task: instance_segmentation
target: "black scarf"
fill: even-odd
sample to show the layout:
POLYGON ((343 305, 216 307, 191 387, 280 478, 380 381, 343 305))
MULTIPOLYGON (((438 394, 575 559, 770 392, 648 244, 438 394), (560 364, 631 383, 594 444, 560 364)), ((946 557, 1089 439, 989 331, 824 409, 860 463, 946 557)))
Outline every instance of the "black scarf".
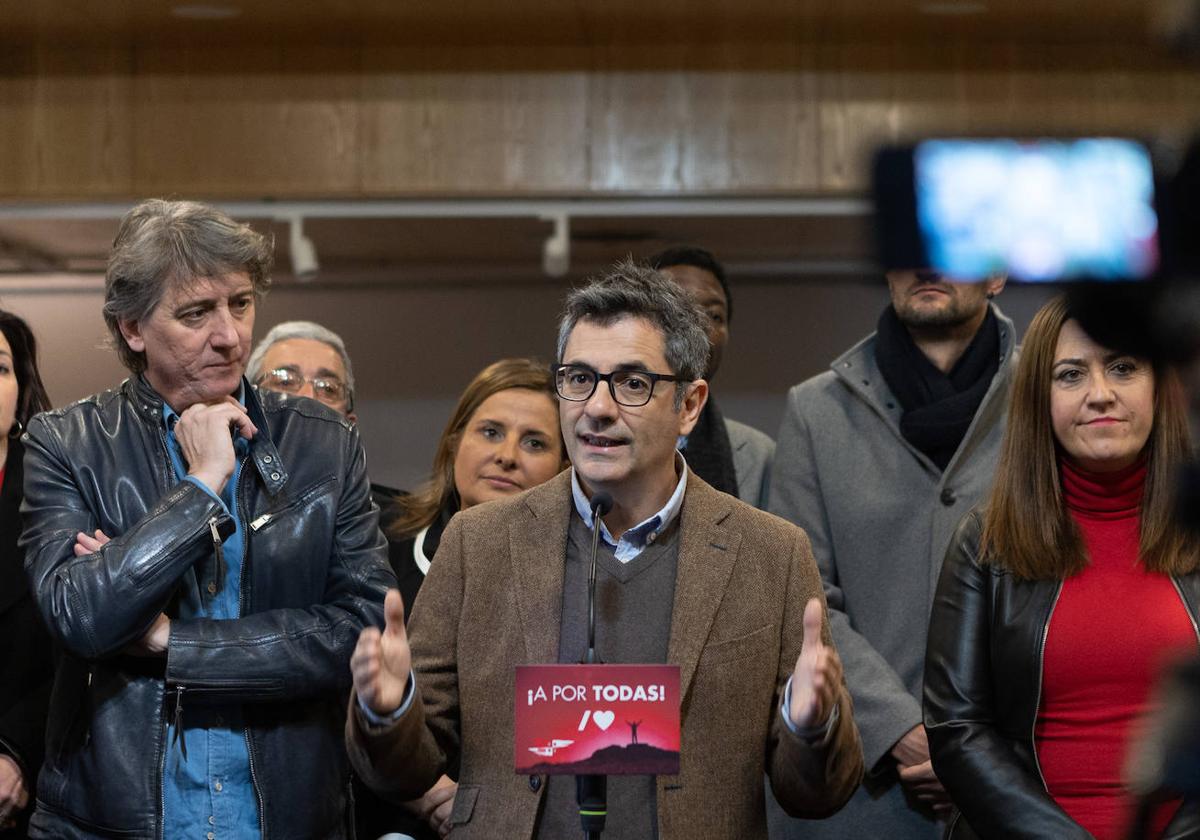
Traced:
POLYGON ((900 430, 905 439, 928 457, 942 470, 946 468, 962 441, 999 367, 1000 345, 998 321, 990 306, 981 327, 949 374, 944 374, 921 352, 890 305, 879 318, 875 348, 876 360, 885 381, 903 409, 900 430))
POLYGON ((688 436, 686 446, 683 451, 689 469, 717 490, 736 496, 738 491, 731 446, 723 417, 710 394, 696 425, 688 436))

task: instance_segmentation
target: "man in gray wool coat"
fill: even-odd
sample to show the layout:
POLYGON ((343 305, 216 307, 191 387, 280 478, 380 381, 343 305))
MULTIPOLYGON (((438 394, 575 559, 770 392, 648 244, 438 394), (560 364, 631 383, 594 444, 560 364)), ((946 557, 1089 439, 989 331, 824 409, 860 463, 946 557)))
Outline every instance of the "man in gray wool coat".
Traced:
POLYGON ((1002 437, 1016 355, 1014 325, 989 302, 1005 285, 1001 276, 977 284, 953 282, 929 270, 888 272, 892 304, 882 313, 877 330, 834 361, 827 371, 791 389, 780 433, 768 509, 800 526, 809 534, 825 586, 833 637, 842 657, 862 738, 868 777, 843 811, 822 822, 790 819, 770 802, 771 838, 935 839, 951 804, 931 767, 920 702, 929 610, 948 541, 962 515, 987 496, 1002 437))

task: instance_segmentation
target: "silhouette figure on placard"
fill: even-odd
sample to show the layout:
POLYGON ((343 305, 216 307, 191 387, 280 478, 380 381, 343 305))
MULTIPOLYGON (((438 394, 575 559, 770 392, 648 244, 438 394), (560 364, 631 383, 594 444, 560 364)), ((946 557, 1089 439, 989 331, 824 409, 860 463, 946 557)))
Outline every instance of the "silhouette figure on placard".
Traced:
POLYGON ((632 732, 631 744, 638 745, 637 730, 638 726, 643 722, 639 720, 640 721, 635 722, 631 722, 627 721, 627 725, 631 728, 632 732))

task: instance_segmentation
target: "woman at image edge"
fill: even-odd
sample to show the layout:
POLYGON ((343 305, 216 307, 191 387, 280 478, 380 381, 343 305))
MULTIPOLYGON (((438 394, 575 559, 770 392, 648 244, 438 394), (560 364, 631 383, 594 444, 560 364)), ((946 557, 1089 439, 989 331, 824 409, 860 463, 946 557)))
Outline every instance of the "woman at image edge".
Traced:
MULTIPOLYGON (((924 714, 934 768, 958 809, 947 835, 954 838, 1122 838, 1128 828, 1134 803, 1122 783, 1122 767, 1139 718, 1150 710, 1149 694, 1165 663, 1197 651, 1196 610, 1200 597, 1197 545, 1173 519, 1175 471, 1190 452, 1182 395, 1174 376, 1142 358, 1111 351, 1090 339, 1059 298, 1039 310, 1028 331, 1016 375, 1004 444, 989 505, 966 516, 949 548, 934 601, 926 661, 924 714)), ((1152 823, 1155 837, 1200 837, 1193 808, 1172 800, 1157 806, 1152 823)))
POLYGON ((24 837, 42 755, 46 720, 54 668, 51 644, 28 590, 22 554, 17 544, 21 528, 19 509, 22 498, 22 446, 18 438, 32 416, 51 407, 36 365, 36 342, 27 324, 17 316, 0 310, 0 838, 24 837))
MULTIPOLYGON (((525 358, 501 359, 482 370, 465 389, 439 440, 429 481, 415 493, 400 498, 398 516, 389 530, 389 559, 397 577, 407 617, 434 556, 443 531, 452 516, 461 509, 528 490, 552 478, 566 466, 556 398, 549 367, 525 358)), ((404 806, 417 820, 391 807, 358 797, 358 834, 372 839, 387 831, 403 831, 421 840, 447 831, 456 784, 445 775, 425 796, 404 806)))

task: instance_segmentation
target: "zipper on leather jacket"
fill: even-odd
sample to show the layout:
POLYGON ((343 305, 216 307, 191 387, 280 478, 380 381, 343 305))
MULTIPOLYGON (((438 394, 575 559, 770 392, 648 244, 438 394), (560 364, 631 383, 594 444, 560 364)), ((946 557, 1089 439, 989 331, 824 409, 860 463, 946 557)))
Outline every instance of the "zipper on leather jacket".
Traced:
POLYGON ((265 526, 277 517, 303 506, 309 502, 337 480, 331 475, 308 489, 298 497, 294 499, 282 508, 264 513, 254 519, 249 525, 251 531, 256 532, 265 526))
POLYGON ((86 747, 90 742, 92 725, 91 692, 94 670, 93 666, 89 665, 87 673, 83 704, 85 705, 84 714, 85 726, 83 734, 83 745, 86 747))
POLYGON ((1060 597, 1063 586, 1063 581, 1057 581, 1055 592, 1043 627, 1037 662, 1037 689, 1035 697, 1034 711, 1030 734, 1031 753, 1036 771, 1044 789, 1048 790, 1047 784, 1038 757, 1036 745, 1036 729, 1044 679, 1044 657, 1052 615, 1060 597))
POLYGON ((255 793, 259 816, 260 835, 265 840, 268 833, 265 818, 265 809, 263 805, 255 764, 252 739, 248 724, 243 726, 243 734, 246 742, 252 788, 255 793))
POLYGON ((175 689, 175 702, 173 716, 173 720, 174 732, 171 745, 173 748, 178 741, 181 754, 184 760, 187 761, 186 740, 183 725, 183 699, 185 688, 181 685, 177 685, 175 689))
MULTIPOLYGON (((164 778, 166 767, 166 751, 170 748, 163 744, 163 734, 165 730, 165 726, 160 718, 158 730, 159 735, 156 740, 156 754, 158 770, 156 781, 159 797, 159 808, 157 820, 156 840, 165 840, 165 789, 164 778)), ((165 701, 159 705, 159 715, 165 715, 165 701)))
POLYGON ((1200 642, 1200 627, 1198 625, 1192 609, 1177 580, 1174 575, 1170 575, 1170 579, 1182 603, 1185 608, 1185 612, 1188 616, 1199 644, 1200 642))
MULTIPOLYGON (((252 788, 255 798, 258 811, 260 835, 263 840, 267 840, 268 834, 263 798, 256 771, 254 755, 254 744, 251 735, 249 722, 243 718, 243 735, 246 742, 252 788)), ((245 615, 248 598, 247 570, 251 559, 251 540, 248 534, 243 541, 242 561, 240 565, 238 591, 238 617, 245 615)), ((249 456, 243 459, 239 474, 239 481, 234 493, 235 513, 244 523, 246 514, 245 495, 244 489, 246 485, 245 466, 249 456)), ((261 515, 250 525, 251 531, 257 531, 264 523, 261 515)))
POLYGON ((223 551, 223 544, 219 533, 217 516, 209 518, 209 527, 214 546, 215 564, 214 579, 215 589, 211 591, 214 595, 224 588, 226 572, 225 561, 223 551))

